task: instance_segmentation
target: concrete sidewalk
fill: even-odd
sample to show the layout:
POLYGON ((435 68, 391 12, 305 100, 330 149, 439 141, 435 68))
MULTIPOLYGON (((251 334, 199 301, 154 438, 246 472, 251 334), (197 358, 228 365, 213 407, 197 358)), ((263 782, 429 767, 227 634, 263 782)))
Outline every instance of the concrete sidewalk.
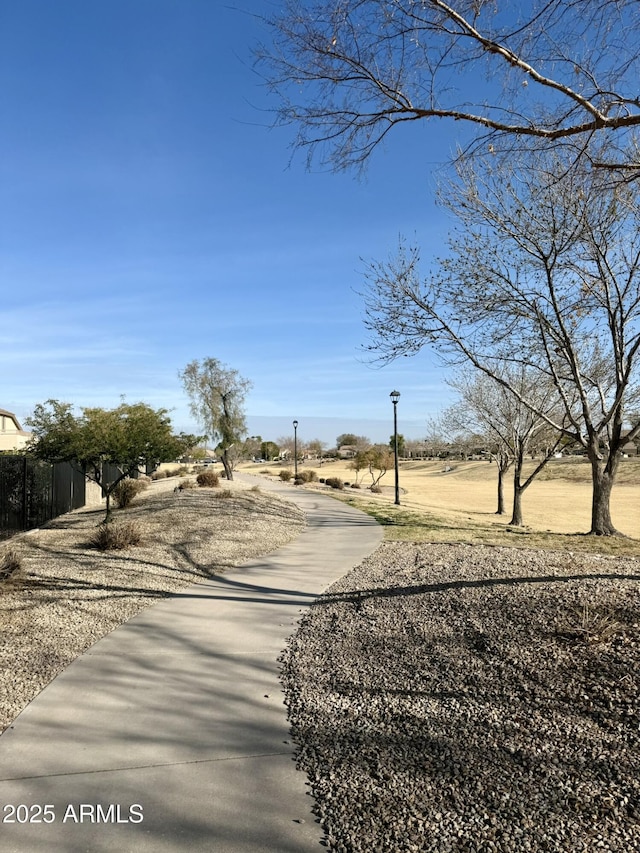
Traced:
POLYGON ((383 532, 371 518, 327 496, 261 481, 262 488, 272 488, 304 508, 309 525, 297 539, 267 557, 253 560, 214 579, 199 583, 144 611, 94 645, 55 679, 25 710, 0 739, 0 849, 5 853, 132 851, 211 851, 215 853, 300 853, 320 850, 321 832, 313 817, 304 775, 295 770, 276 662, 304 609, 329 585, 378 547, 383 532))

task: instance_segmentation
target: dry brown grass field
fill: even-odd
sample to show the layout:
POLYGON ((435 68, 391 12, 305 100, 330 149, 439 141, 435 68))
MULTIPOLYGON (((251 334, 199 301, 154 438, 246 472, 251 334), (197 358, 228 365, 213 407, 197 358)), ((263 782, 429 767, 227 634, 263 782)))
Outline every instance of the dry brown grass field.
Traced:
MULTIPOLYGON (((402 461, 400 467, 401 507, 394 507, 394 471, 387 472, 381 482, 382 495, 372 494, 367 487, 371 482, 370 475, 360 476, 363 487, 358 490, 348 488, 341 492, 330 491, 337 497, 351 501, 375 515, 387 526, 386 538, 440 542, 445 541, 478 542, 529 547, 559 548, 563 550, 597 550, 602 552, 640 555, 640 459, 622 459, 611 503, 614 524, 628 539, 616 538, 584 537, 590 526, 591 485, 589 462, 581 457, 568 457, 551 461, 523 495, 524 528, 518 529, 509 526, 513 488, 509 471, 505 483, 506 515, 497 516, 497 473, 495 463, 483 461, 402 461)), ((301 470, 314 469, 320 477, 338 477, 352 484, 356 473, 349 469, 346 459, 328 462, 306 461, 300 466, 301 470)), ((265 472, 277 477, 282 465, 250 465, 246 470, 265 472)), ((532 469, 534 463, 527 463, 525 475, 532 469)))

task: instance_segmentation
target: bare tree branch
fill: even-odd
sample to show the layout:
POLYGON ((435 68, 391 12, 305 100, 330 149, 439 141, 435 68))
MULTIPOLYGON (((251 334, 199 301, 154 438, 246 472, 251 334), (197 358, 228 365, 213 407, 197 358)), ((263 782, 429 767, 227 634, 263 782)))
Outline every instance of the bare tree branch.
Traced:
POLYGON ((337 170, 362 166, 391 129, 412 120, 450 119, 476 128, 480 133, 468 148, 508 152, 530 140, 533 145, 569 144, 576 160, 588 156, 599 169, 622 170, 626 179, 640 170, 635 131, 640 125, 640 100, 636 83, 640 76, 640 18, 633 0, 535 0, 530 4, 490 2, 486 0, 371 0, 287 0, 281 13, 265 20, 273 35, 273 43, 256 49, 257 65, 277 100, 276 122, 297 127, 296 145, 337 170), (589 155, 584 143, 593 151, 594 135, 607 144, 606 154, 589 155))

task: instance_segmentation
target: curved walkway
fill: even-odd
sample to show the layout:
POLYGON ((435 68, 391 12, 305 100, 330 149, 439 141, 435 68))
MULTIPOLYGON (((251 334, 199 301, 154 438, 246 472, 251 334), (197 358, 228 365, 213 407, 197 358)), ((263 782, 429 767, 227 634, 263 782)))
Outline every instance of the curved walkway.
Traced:
POLYGON ((94 645, 45 688, 0 738, 0 846, 4 853, 70 853, 110 851, 211 851, 215 853, 301 853, 320 850, 321 831, 314 820, 303 774, 296 772, 279 681, 277 659, 304 610, 325 588, 371 553, 381 541, 382 531, 371 518, 329 497, 260 480, 261 487, 274 489, 303 508, 309 524, 295 540, 271 554, 186 589, 145 610, 94 645))

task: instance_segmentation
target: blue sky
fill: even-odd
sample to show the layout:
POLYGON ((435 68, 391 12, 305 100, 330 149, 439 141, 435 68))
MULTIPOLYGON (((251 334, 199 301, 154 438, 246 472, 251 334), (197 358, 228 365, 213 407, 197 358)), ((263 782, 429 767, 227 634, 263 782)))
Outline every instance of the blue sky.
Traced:
POLYGON ((399 429, 409 438, 425 434, 426 420, 451 402, 442 372, 429 352, 379 369, 368 363, 360 348, 366 342, 361 297, 363 260, 382 259, 394 251, 399 234, 418 238, 426 255, 442 250, 448 224, 433 203, 433 169, 445 162, 456 141, 453 124, 403 129, 375 154, 365 177, 306 170, 303 156, 290 157, 294 129, 271 129, 270 97, 252 68, 251 46, 269 36, 250 12, 269 11, 269 0, 240 0, 227 4, 201 0, 0 0, 0 340, 3 354, 0 405, 24 419, 37 403, 52 397, 82 406, 116 406, 122 397, 170 409, 176 429, 195 430, 177 372, 193 359, 217 357, 254 383, 247 400, 248 432, 269 439, 292 433, 291 420, 299 419, 298 437, 333 442, 339 433, 348 431, 387 441, 392 428, 391 389, 400 390, 399 429))

